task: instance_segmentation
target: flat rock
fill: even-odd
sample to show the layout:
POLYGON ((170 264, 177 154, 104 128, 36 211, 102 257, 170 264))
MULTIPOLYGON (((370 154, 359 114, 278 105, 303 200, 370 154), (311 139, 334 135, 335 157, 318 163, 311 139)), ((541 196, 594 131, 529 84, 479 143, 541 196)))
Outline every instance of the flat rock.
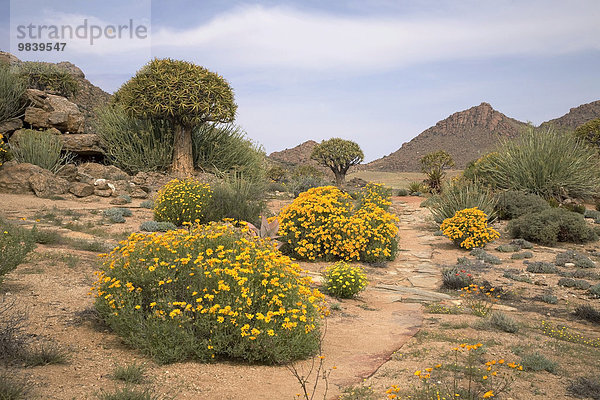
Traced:
POLYGON ((422 302, 429 301, 433 301, 448 300, 453 298, 449 295, 424 289, 411 287, 404 287, 393 285, 382 284, 378 284, 375 288, 385 290, 387 290, 399 293, 403 295, 401 298, 405 301, 407 301, 403 299, 410 299, 416 301, 422 302))

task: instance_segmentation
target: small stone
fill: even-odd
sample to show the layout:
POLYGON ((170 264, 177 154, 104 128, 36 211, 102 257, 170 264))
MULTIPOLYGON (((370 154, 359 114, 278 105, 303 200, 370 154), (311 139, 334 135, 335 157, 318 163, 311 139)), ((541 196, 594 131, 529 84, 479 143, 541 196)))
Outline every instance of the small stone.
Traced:
POLYGON ((568 262, 564 264, 564 266, 570 268, 574 268, 576 266, 575 263, 568 262))
POLYGON ((123 197, 120 196, 115 198, 110 201, 110 204, 117 205, 123 205, 128 203, 126 199, 123 197))

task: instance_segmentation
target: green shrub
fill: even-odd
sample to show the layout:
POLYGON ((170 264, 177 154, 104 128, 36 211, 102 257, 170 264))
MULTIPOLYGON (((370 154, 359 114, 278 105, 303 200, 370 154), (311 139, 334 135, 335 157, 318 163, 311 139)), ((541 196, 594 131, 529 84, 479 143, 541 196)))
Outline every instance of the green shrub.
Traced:
POLYGON ((574 135, 581 140, 582 140, 589 144, 597 150, 600 151, 600 118, 596 118, 585 123, 579 126, 575 130, 574 135))
POLYGON ((116 106, 103 108, 99 110, 95 128, 105 150, 105 155, 112 164, 129 173, 134 174, 141 171, 166 171, 172 163, 173 128, 167 120, 158 120, 154 121, 129 117, 123 110, 116 106))
POLYGON ((180 227, 183 223, 206 222, 206 216, 207 208, 210 203, 211 191, 208 185, 194 179, 186 179, 184 180, 174 179, 160 189, 155 200, 154 215, 155 220, 161 222, 170 222, 180 227))
POLYGON ((148 209, 153 209, 154 207, 154 201, 152 200, 145 200, 140 203, 140 207, 148 209))
POLYGON ((18 75, 12 72, 8 66, 2 65, 0 63, 0 96, 2 100, 0 103, 0 122, 1 122, 20 116, 24 111, 26 104, 24 96, 26 87, 24 80, 18 75))
POLYGON ((286 169, 279 165, 272 165, 266 169, 266 179, 271 182, 273 182, 282 183, 286 181, 287 174, 288 172, 286 169))
POLYGON ((350 298, 354 297, 360 292, 364 290, 368 284, 367 278, 363 268, 359 267, 353 267, 344 262, 339 262, 325 269, 324 275, 326 291, 332 296, 340 298, 350 298))
POLYGON ((55 173, 59 171, 66 162, 71 158, 67 155, 62 153, 63 145, 60 137, 49 132, 45 131, 24 130, 19 133, 18 140, 12 140, 10 144, 10 149, 13 156, 18 163, 30 163, 55 173))
POLYGON ((552 208, 541 212, 525 215, 509 222, 508 228, 513 238, 522 238, 539 244, 552 246, 559 242, 564 242, 583 243, 596 240, 597 236, 593 230, 589 228, 582 215, 561 209, 556 208, 552 208))
POLYGON ((566 263, 572 263, 578 268, 595 268, 595 264, 590 258, 583 254, 572 250, 568 250, 557 254, 555 258, 555 264, 561 266, 565 266, 566 263))
POLYGON ((427 202, 427 206, 431 211, 436 223, 442 223, 445 219, 453 217, 457 211, 476 207, 488 216, 488 221, 492 222, 496 217, 495 207, 496 203, 496 197, 491 191, 477 182, 454 181, 442 186, 442 193, 432 196, 427 202))
POLYGON ((520 250, 521 249, 517 246, 509 244, 503 244, 505 245, 500 245, 496 247, 496 250, 500 252, 516 252, 520 250))
POLYGON ((508 270, 503 273, 503 277, 519 282, 529 283, 529 284, 533 283, 531 279, 527 276, 519 275, 518 271, 512 270, 508 270))
POLYGON ((265 157, 264 150, 246 137, 246 133, 239 127, 231 124, 224 125, 202 124, 192 134, 193 143, 194 165, 198 168, 218 174, 238 174, 253 182, 265 180, 265 157))
POLYGON ((600 311, 596 310, 593 306, 587 305, 581 305, 577 307, 574 311, 574 315, 581 319, 583 319, 600 325, 600 311))
POLYGON ((28 88, 57 93, 61 96, 69 97, 74 95, 78 92, 79 84, 72 74, 60 68, 53 64, 41 62, 23 62, 16 68, 17 72, 26 82, 28 88))
POLYGON ((514 246, 518 246, 520 250, 525 249, 533 249, 534 245, 530 242, 526 240, 522 239, 512 239, 509 244, 514 246))
POLYGON ((550 208, 549 203, 539 196, 521 191, 502 191, 498 197, 498 202, 496 206, 496 210, 499 218, 506 220, 511 220, 519 217, 525 215, 540 212, 550 208))
POLYGON ((520 252, 514 253, 511 255, 511 259, 515 260, 528 259, 533 258, 533 253, 529 251, 523 251, 525 252, 520 252))
POLYGON ((590 399, 595 400, 600 400, 600 379, 596 376, 594 377, 580 377, 570 383, 567 389, 569 393, 578 398, 590 399))
POLYGON ((592 286, 589 288, 589 292, 592 296, 596 297, 600 297, 600 284, 595 284, 597 285, 592 286))
POLYGON ((589 289, 591 285, 590 283, 584 280, 579 279, 567 278, 560 278, 557 285, 569 288, 574 288, 578 289, 583 290, 589 289))
POLYGON ((118 208, 113 208, 107 209, 103 211, 103 216, 113 223, 122 223, 126 222, 125 217, 129 217, 133 215, 130 209, 117 207, 118 208))
POLYGON ((299 176, 295 177, 292 177, 289 183, 290 188, 295 197, 297 197, 302 193, 308 191, 309 189, 326 186, 330 183, 324 179, 319 177, 309 176, 299 176))
POLYGON ((178 228, 172 223, 170 222, 145 221, 140 225, 140 231, 155 232, 165 232, 169 230, 174 230, 178 228))
POLYGON ((576 139, 571 135, 564 135, 555 131, 542 132, 531 129, 513 140, 505 140, 501 145, 496 156, 491 159, 487 166, 490 173, 488 178, 493 186, 499 189, 520 190, 538 195, 544 198, 554 198, 561 201, 564 197, 577 198, 585 198, 592 197, 597 194, 600 187, 600 167, 596 151, 576 139))
POLYGON ((517 333, 519 330, 519 324, 512 318, 501 312, 497 311, 491 314, 490 321, 491 325, 495 328, 504 332, 511 333, 517 333))
POLYGON ((102 391, 97 394, 98 400, 160 400, 160 396, 154 394, 148 389, 137 389, 126 386, 122 388, 117 389, 113 392, 102 391))
POLYGON ((583 204, 569 203, 565 203, 560 206, 569 211, 578 213, 579 214, 584 215, 586 211, 585 207, 583 204))
POLYGON ((558 272, 558 268, 554 265, 550 263, 539 261, 535 262, 527 263, 526 271, 531 273, 542 274, 555 274, 558 272))
POLYGON ((442 270, 442 276, 443 280, 442 284, 442 288, 454 290, 459 290, 463 288, 468 287, 473 282, 473 278, 471 273, 464 269, 454 266, 456 267, 447 267, 442 270))
POLYGON ((600 211, 594 210, 586 209, 584 213, 584 218, 588 218, 595 219, 595 220, 600 219, 600 211))
POLYGON ((0 399, 5 400, 25 400, 30 399, 31 392, 33 387, 32 383, 23 378, 20 378, 15 375, 6 371, 0 371, 0 399))
POLYGON ((260 217, 266 209, 265 194, 263 183, 255 182, 233 175, 210 187, 212 191, 210 200, 206 212, 206 219, 212 221, 219 221, 225 218, 229 218, 238 221, 245 221, 256 224, 260 221, 260 217))
POLYGON ((324 295, 310 288, 311 278, 304 276, 300 267, 275 249, 271 240, 252 236, 247 232, 222 223, 192 226, 189 230, 170 231, 159 234, 133 234, 112 251, 105 259, 94 288, 96 294, 95 307, 106 323, 129 345, 140 350, 160 363, 169 363, 193 358, 205 362, 217 359, 230 359, 275 364, 303 358, 318 352, 320 338, 319 327, 324 305, 324 295))
POLYGON ((559 271, 558 275, 565 277, 572 278, 585 279, 600 280, 600 273, 598 273, 588 269, 577 268, 572 270, 566 271, 559 271))
POLYGON ((540 300, 548 304, 556 304, 558 303, 558 299, 555 295, 549 294, 545 294, 541 296, 540 300))
POLYGON ((145 376, 146 368, 143 364, 132 363, 128 365, 116 365, 113 371, 112 376, 113 379, 129 383, 139 384, 144 382, 146 378, 145 376))
POLYGON ((525 355, 522 357, 521 364, 526 371, 532 371, 536 372, 541 371, 546 371, 555 374, 557 371, 558 364, 554 361, 550 360, 540 353, 536 352, 534 353, 525 355))
POLYGON ((407 189, 403 188, 397 190, 396 195, 400 197, 404 197, 409 195, 409 191, 407 189))
POLYGON ((470 251, 470 255, 474 256, 475 257, 479 260, 483 261, 490 264, 497 265, 501 264, 501 261, 497 256, 490 254, 483 249, 479 248, 474 248, 470 251))
POLYGON ((13 225, 0 218, 0 283, 2 282, 3 276, 13 270, 24 261, 28 253, 32 251, 35 247, 35 237, 28 231, 22 228, 13 225))
POLYGON ((414 181, 409 183, 408 190, 411 195, 421 194, 420 193, 427 190, 424 186, 422 182, 421 182, 414 181))

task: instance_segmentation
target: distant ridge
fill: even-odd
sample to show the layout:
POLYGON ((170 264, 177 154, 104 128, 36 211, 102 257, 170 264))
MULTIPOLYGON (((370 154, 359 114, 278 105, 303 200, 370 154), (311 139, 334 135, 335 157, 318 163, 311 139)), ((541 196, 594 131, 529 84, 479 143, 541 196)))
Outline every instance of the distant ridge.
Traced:
POLYGON ((571 131, 583 124, 593 119, 600 118, 600 100, 598 100, 593 102, 584 104, 574 108, 571 108, 569 112, 561 117, 544 122, 539 126, 542 128, 548 128, 552 127, 560 131, 571 131))
POLYGON ((528 124, 508 117, 493 109, 490 104, 484 102, 479 105, 453 114, 420 134, 408 142, 403 144, 401 148, 387 156, 369 163, 363 167, 368 170, 391 171, 420 171, 419 161, 422 156, 433 151, 444 150, 451 154, 456 164, 456 168, 464 168, 468 162, 481 156, 494 146, 502 137, 516 137, 528 124))

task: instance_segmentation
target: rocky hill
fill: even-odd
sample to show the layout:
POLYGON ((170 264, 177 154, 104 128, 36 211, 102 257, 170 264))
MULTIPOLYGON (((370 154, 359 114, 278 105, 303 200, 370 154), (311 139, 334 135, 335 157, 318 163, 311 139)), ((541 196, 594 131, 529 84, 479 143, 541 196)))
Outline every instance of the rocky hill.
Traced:
POLYGON ((309 165, 318 166, 315 161, 310 159, 310 156, 314 148, 318 143, 312 139, 290 149, 286 149, 272 153, 268 156, 270 160, 277 162, 290 167, 309 164, 309 165))
POLYGON ((563 116, 543 123, 539 127, 546 129, 551 127, 562 132, 567 131, 572 131, 579 126, 593 119, 600 118, 600 100, 589 103, 573 108, 571 108, 569 112, 563 116))
MULTIPOLYGON (((66 61, 55 64, 59 69, 67 72, 74 77, 78 85, 78 89, 75 95, 67 97, 68 100, 77 105, 84 118, 83 133, 93 133, 96 114, 95 110, 100 106, 107 104, 112 96, 93 84, 85 78, 85 75, 81 69, 72 63, 66 61)), ((18 58, 11 54, 6 52, 0 51, 0 63, 6 63, 12 66, 17 66, 22 63, 18 58)))
POLYGON ((420 171, 419 159, 426 154, 435 151, 444 150, 451 154, 458 168, 464 168, 468 162, 484 154, 504 137, 515 137, 527 126, 525 123, 508 117, 492 108, 488 102, 453 114, 420 134, 407 143, 404 143, 400 149, 391 154, 366 165, 364 169, 386 171, 420 171))

